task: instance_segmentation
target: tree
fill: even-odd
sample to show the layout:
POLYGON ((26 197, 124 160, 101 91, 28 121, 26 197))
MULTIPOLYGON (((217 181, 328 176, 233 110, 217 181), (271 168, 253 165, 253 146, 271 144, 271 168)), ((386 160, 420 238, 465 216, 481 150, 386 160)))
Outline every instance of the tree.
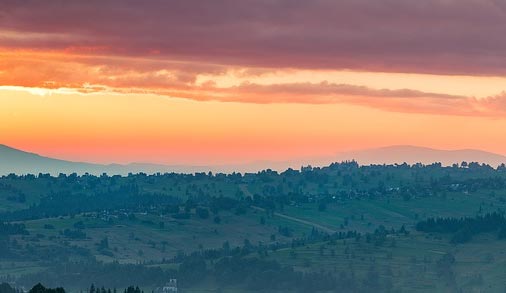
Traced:
POLYGON ((29 292, 30 293, 65 293, 65 291, 64 289, 60 287, 56 288, 46 288, 40 283, 39 283, 33 287, 29 292))
POLYGON ((0 285, 0 293, 16 293, 18 292, 7 283, 3 283, 1 284, 0 285))
POLYGON ((98 246, 98 250, 102 250, 109 249, 109 244, 108 237, 104 237, 97 245, 98 246))
POLYGON ((502 226, 504 227, 501 227, 499 231, 498 238, 499 239, 501 240, 506 239, 506 226, 502 226))
POLYGON ((204 208, 198 207, 196 210, 197 215, 202 219, 206 219, 209 218, 209 210, 206 208, 204 208))
POLYGON ((144 292, 140 290, 139 287, 129 286, 128 288, 124 290, 124 293, 142 293, 144 292))
POLYGON ((219 216, 215 216, 214 219, 214 223, 219 224, 221 223, 221 218, 219 216))

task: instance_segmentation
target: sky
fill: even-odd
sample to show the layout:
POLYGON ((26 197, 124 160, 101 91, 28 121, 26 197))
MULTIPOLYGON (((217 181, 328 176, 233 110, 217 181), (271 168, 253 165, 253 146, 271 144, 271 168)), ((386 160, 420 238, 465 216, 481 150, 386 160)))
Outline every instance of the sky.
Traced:
POLYGON ((105 163, 148 162, 170 164, 222 164, 328 156, 345 151, 392 145, 414 145, 445 149, 473 148, 506 154, 506 4, 504 0, 340 0, 270 0, 158 1, 110 0, 68 1, 3 0, 0 10, 0 143, 45 155, 64 159, 105 163))

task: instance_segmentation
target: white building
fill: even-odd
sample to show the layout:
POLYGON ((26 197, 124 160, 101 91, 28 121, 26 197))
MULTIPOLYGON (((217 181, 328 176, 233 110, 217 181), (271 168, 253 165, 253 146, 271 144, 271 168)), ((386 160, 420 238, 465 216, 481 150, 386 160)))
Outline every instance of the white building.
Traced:
POLYGON ((165 284, 165 286, 157 288, 154 292, 157 293, 176 293, 178 292, 177 283, 177 279, 170 279, 168 283, 165 284))

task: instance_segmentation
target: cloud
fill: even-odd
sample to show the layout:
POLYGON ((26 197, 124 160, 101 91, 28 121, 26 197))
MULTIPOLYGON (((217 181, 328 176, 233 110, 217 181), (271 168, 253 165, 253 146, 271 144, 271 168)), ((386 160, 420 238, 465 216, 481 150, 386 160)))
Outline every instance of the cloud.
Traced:
POLYGON ((197 81, 199 75, 204 74, 218 76, 222 75, 227 76, 230 70, 237 72, 241 78, 255 77, 264 74, 265 70, 233 69, 217 65, 161 61, 157 59, 82 55, 65 52, 0 51, 0 75, 1 85, 18 86, 52 89, 63 89, 67 92, 72 91, 83 93, 103 92, 130 93, 145 93, 203 101, 234 102, 264 104, 275 103, 334 104, 338 103, 358 105, 389 111, 411 113, 425 113, 443 115, 455 115, 504 117, 506 113, 506 92, 491 97, 481 98, 408 89, 375 88, 350 84, 324 81, 320 82, 275 82, 264 84, 245 82, 235 85, 222 86, 210 81, 201 83, 197 81))
POLYGON ((133 57, 155 57, 161 59, 231 66, 312 69, 346 69, 370 71, 478 75, 506 75, 506 38, 502 37, 506 29, 506 4, 501 0, 428 0, 424 1, 404 0, 313 0, 268 0, 162 1, 108 0, 69 1, 3 0, 0 15, 0 40, 3 46, 13 49, 64 50, 70 53, 133 57))
POLYGON ((199 100, 212 100, 224 102, 271 103, 333 104, 340 103, 364 106, 393 112, 414 113, 422 113, 440 115, 481 116, 504 118, 506 114, 506 92, 493 96, 482 98, 419 91, 408 89, 378 89, 348 84, 338 84, 326 82, 316 83, 291 83, 264 85, 245 83, 239 86, 224 88, 216 88, 212 86, 202 87, 190 92, 179 92, 161 91, 160 94, 172 95, 199 100))
POLYGON ((221 66, 160 60, 155 58, 138 58, 68 53, 68 51, 52 51, 42 52, 30 50, 5 50, 0 50, 0 83, 4 85, 11 85, 56 88, 64 87, 69 88, 80 88, 83 84, 102 85, 117 88, 132 87, 159 88, 182 87, 194 83, 198 74, 212 74, 216 75, 225 72, 226 68, 221 66))

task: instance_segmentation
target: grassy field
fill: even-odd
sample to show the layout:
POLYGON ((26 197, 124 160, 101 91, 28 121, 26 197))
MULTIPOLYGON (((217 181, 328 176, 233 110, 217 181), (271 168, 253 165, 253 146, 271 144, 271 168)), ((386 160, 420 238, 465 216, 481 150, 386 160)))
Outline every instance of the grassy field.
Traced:
POLYGON ((382 247, 364 241, 344 240, 333 243, 323 243, 313 244, 294 249, 283 249, 274 253, 270 254, 269 258, 273 258, 284 264, 289 265, 301 270, 322 270, 355 274, 358 279, 367 279, 367 273, 373 270, 380 275, 380 280, 390 280, 393 287, 405 292, 444 292, 449 290, 445 280, 437 273, 436 264, 441 257, 447 253, 454 254, 456 261, 454 267, 457 282, 469 293, 479 289, 483 292, 501 292, 505 289, 506 267, 506 253, 504 249, 504 242, 497 241, 493 236, 486 235, 466 245, 456 246, 450 245, 447 238, 438 239, 417 233, 412 233, 408 236, 391 236, 382 247))
MULTIPOLYGON (((506 253, 504 249, 504 242, 500 242, 490 235, 485 235, 468 244, 460 246, 450 245, 447 238, 437 239, 416 233, 405 236, 393 236, 388 239, 385 245, 379 247, 365 241, 343 240, 332 243, 328 242, 316 243, 293 249, 287 248, 270 253, 265 259, 271 259, 301 271, 326 271, 332 274, 341 274, 352 275, 360 282, 372 281, 376 273, 379 281, 385 286, 390 286, 392 292, 455 292, 455 287, 438 270, 438 261, 448 253, 452 254, 455 258, 455 263, 450 267, 455 277, 455 283, 459 284, 460 292, 503 292, 506 288, 506 253)), ((204 284, 202 289, 194 288, 184 292, 214 292, 217 288, 210 284, 204 284)), ((224 292, 249 292, 233 288, 227 288, 224 292)))
POLYGON ((286 206, 281 213, 323 225, 338 231, 343 230, 372 231, 380 225, 390 228, 398 228, 403 225, 410 229, 416 222, 429 217, 456 217, 475 216, 481 209, 481 213, 493 212, 504 208, 505 204, 495 197, 478 193, 473 195, 459 194, 451 194, 444 198, 438 197, 417 198, 406 200, 400 197, 394 197, 386 199, 371 199, 340 201, 327 205, 326 211, 319 211, 316 203, 293 206, 286 206))
POLYGON ((226 240, 233 246, 242 246, 246 238, 254 244, 272 242, 271 235, 275 235, 275 241, 285 242, 291 239, 278 234, 278 226, 290 227, 294 237, 306 236, 314 225, 321 225, 336 231, 356 230, 360 232, 370 232, 382 224, 388 229, 393 228, 397 229, 404 225, 410 230, 418 220, 434 216, 475 216, 481 208, 481 212, 494 211, 504 206, 497 197, 491 197, 487 194, 478 193, 473 195, 451 194, 446 197, 413 198, 407 201, 399 197, 384 199, 373 199, 340 201, 327 205, 326 211, 319 211, 316 203, 287 206, 278 213, 304 221, 297 221, 251 209, 244 215, 236 215, 230 212, 220 212, 221 224, 213 223, 213 216, 207 219, 201 219, 195 216, 186 220, 178 220, 168 217, 138 213, 135 220, 124 219, 111 222, 104 220, 92 213, 70 217, 49 218, 33 220, 24 222, 31 236, 15 236, 20 245, 33 244, 44 246, 74 245, 90 249, 98 259, 106 262, 115 260, 124 263, 135 263, 143 261, 159 261, 164 258, 169 258, 181 251, 188 252, 206 248, 220 248, 226 240), (65 229, 73 229, 76 222, 83 222, 87 239, 81 240, 65 239, 60 232, 65 229), (113 255, 105 255, 97 250, 97 244, 107 236, 110 249, 113 255), (47 229, 48 224, 55 229, 47 229), (261 224, 261 217, 266 221, 261 224))
MULTIPOLYGON (((252 244, 290 241, 288 237, 278 234, 278 225, 290 227, 296 235, 303 235, 309 232, 310 228, 298 223, 275 217, 269 218, 265 213, 254 210, 250 210, 246 215, 236 215, 230 212, 220 212, 219 216, 221 220, 220 224, 215 223, 212 217, 204 220, 194 216, 190 219, 178 220, 172 218, 146 214, 136 214, 136 220, 125 219, 116 220, 112 223, 98 218, 91 214, 66 217, 53 218, 23 221, 31 235, 13 237, 21 246, 32 245, 39 247, 53 247, 76 246, 90 249, 96 258, 106 262, 117 261, 121 263, 159 262, 164 258, 168 259, 180 252, 189 252, 212 248, 221 248, 224 242, 228 241, 231 247, 242 246, 247 238, 252 244), (75 230, 74 223, 82 222, 85 228, 81 230, 86 234, 86 239, 69 239, 60 234, 62 230, 69 229, 75 230), (107 237, 111 255, 106 255, 99 250, 98 243, 107 237), (262 216, 266 219, 264 224, 259 223, 262 216), (46 229, 49 224, 53 229, 46 229), (273 234, 276 240, 271 239, 273 234)), ((40 267, 36 263, 20 264, 13 267, 7 263, 0 267, 0 274, 8 274, 17 275, 30 272, 40 267)))

